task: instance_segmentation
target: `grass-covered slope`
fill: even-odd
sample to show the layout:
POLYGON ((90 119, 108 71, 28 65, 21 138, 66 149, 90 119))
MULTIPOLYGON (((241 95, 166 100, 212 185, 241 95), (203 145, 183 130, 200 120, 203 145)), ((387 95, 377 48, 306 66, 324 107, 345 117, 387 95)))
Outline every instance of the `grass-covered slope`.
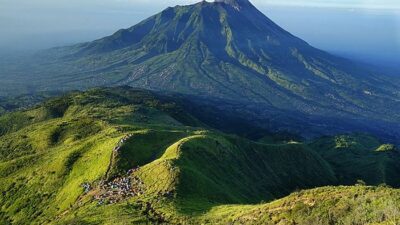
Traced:
POLYGON ((350 224, 398 224, 400 221, 400 191, 393 189, 382 187, 376 187, 356 186, 350 187, 341 186, 337 187, 327 187, 304 191, 295 192, 289 196, 267 204, 253 205, 232 205, 215 207, 202 217, 193 219, 193 223, 216 224, 293 224, 310 225, 333 224, 347 225, 350 224))
POLYGON ((11 221, 16 224, 31 221, 42 223, 67 209, 76 202, 77 198, 82 194, 82 184, 86 182, 91 183, 103 179, 109 169, 113 149, 128 130, 135 131, 142 128, 145 123, 146 127, 157 126, 182 126, 181 122, 172 117, 179 117, 184 121, 195 124, 197 121, 175 111, 173 106, 166 102, 162 103, 149 93, 142 91, 128 91, 123 96, 124 88, 114 92, 110 91, 95 90, 84 93, 74 93, 67 96, 51 100, 39 106, 29 110, 6 114, 0 118, 0 163, 1 215, 2 221, 11 221))
MULTIPOLYGON (((264 143, 255 142, 232 134, 226 134, 211 128, 213 124, 206 124, 205 117, 198 118, 176 100, 147 91, 133 90, 129 88, 96 89, 85 92, 77 92, 53 99, 28 110, 8 113, 0 117, 0 224, 110 224, 155 223, 224 224, 232 222, 249 224, 282 221, 297 221, 306 225, 307 219, 317 218, 331 208, 335 212, 330 219, 337 221, 344 216, 352 217, 357 211, 356 204, 366 204, 370 209, 365 216, 366 221, 389 221, 389 214, 382 214, 381 210, 397 210, 392 204, 399 200, 395 197, 391 201, 386 197, 398 192, 388 188, 344 187, 340 188, 332 187, 296 193, 285 199, 274 201, 297 190, 337 184, 341 180, 336 169, 326 156, 304 144, 292 142, 270 143, 264 137, 264 143), (351 195, 354 200, 348 201, 338 196, 351 195), (256 205, 263 202, 272 202, 262 205, 256 205)), ((390 152, 391 146, 387 145, 376 148, 379 153, 390 152)), ((394 180, 397 174, 392 173, 385 176, 394 180)))
POLYGON ((326 160, 327 160, 334 170, 336 175, 341 183, 346 184, 353 184, 360 180, 375 185, 385 183, 394 187, 400 187, 400 177, 397 175, 400 174, 400 164, 399 162, 400 152, 394 145, 382 143, 375 138, 364 134, 357 134, 353 135, 342 135, 334 137, 327 137, 319 139, 311 143, 311 147, 321 155, 326 160))
POLYGON ((354 187, 328 187, 296 192, 284 198, 268 203, 252 205, 222 205, 213 207, 203 214, 177 212, 169 201, 161 200, 152 204, 150 214, 136 198, 125 202, 110 205, 98 206, 94 204, 86 204, 79 208, 75 208, 74 213, 66 214, 53 224, 135 224, 156 223, 155 215, 163 215, 166 219, 165 223, 170 224, 289 224, 309 225, 334 224, 346 225, 351 224, 398 224, 400 215, 400 194, 398 190, 382 187, 352 186, 354 187))
POLYGON ((249 142, 234 138, 226 138, 220 136, 202 135, 194 136, 182 141, 171 151, 178 151, 177 165, 180 169, 182 178, 177 188, 177 194, 186 200, 193 198, 206 199, 210 202, 227 203, 259 202, 260 199, 268 200, 277 198, 298 188, 321 186, 335 182, 335 177, 329 166, 317 155, 300 145, 263 145, 249 142))
POLYGON ((201 133, 186 137, 176 142, 167 148, 161 157, 150 163, 143 166, 140 172, 145 180, 154 180, 157 184, 148 184, 150 189, 163 189, 164 182, 152 171, 162 163, 171 166, 171 170, 178 172, 166 177, 168 182, 175 182, 174 187, 177 201, 183 204, 192 204, 189 202, 196 202, 208 204, 245 203, 256 203, 262 200, 271 200, 285 195, 298 188, 308 188, 335 183, 336 179, 329 165, 316 154, 300 145, 264 145, 251 142, 232 137, 209 133, 201 133))

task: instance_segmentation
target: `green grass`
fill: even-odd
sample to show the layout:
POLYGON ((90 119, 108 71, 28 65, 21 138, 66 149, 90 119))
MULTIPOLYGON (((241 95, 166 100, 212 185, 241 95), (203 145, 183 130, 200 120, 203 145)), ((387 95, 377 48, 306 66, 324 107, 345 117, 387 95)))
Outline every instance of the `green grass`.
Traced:
POLYGON ((270 203, 257 205, 229 205, 216 207, 211 210, 199 218, 194 218, 193 223, 216 224, 316 224, 398 224, 400 221, 400 193, 398 190, 381 187, 375 187, 357 186, 349 187, 342 186, 338 187, 326 187, 296 192, 286 197, 270 203))
MULTIPOLYGON (((25 223, 31 219, 35 219, 41 222, 45 218, 52 218, 52 216, 66 209, 77 200, 82 191, 81 186, 83 182, 92 182, 103 177, 109 165, 110 150, 118 140, 119 135, 113 127, 105 126, 95 135, 72 140, 67 139, 64 143, 58 144, 53 144, 53 129, 62 121, 54 120, 44 125, 32 125, 20 132, 28 136, 28 140, 29 151, 20 152, 19 145, 15 149, 1 148, 8 151, 6 157, 11 159, 2 158, 0 165, 1 170, 5 176, 1 176, 1 189, 7 191, 7 195, 1 197, 2 209, 6 211, 8 216, 12 215, 15 224, 25 223)), ((1 144, 10 137, 10 135, 1 136, 1 144)), ((21 134, 17 132, 11 138, 21 134)), ((73 134, 79 135, 77 131, 73 134)))
POLYGON ((148 130, 141 130, 131 134, 133 135, 122 147, 116 156, 115 164, 113 168, 119 171, 119 173, 124 172, 132 168, 145 165, 153 161, 158 158, 162 155, 164 150, 170 145, 176 142, 188 134, 186 132, 177 130, 178 131, 148 130))
MULTIPOLYGON (((350 224, 398 224, 400 217, 400 210, 399 206, 400 200, 398 190, 382 187, 354 186, 350 187, 346 186, 332 187, 315 188, 317 189, 298 191, 284 198, 268 203, 249 205, 243 205, 235 204, 214 206, 207 211, 201 214, 182 214, 174 210, 173 203, 166 201, 153 202, 153 207, 168 219, 168 223, 173 224, 273 224, 300 224, 304 225, 315 224, 341 224, 345 225, 350 224)), ((143 216, 143 207, 139 204, 135 203, 136 198, 129 201, 112 205, 98 206, 94 204, 87 204, 77 209, 74 213, 67 214, 55 223, 60 224, 70 224, 74 221, 78 224, 128 224, 132 223, 137 224, 149 223, 149 217, 143 216)), ((196 208, 200 205, 196 202, 192 202, 191 206, 196 208)))
POLYGON ((115 89, 95 89, 85 92, 75 92, 48 101, 30 109, 5 114, 0 117, 0 224, 133 224, 153 223, 160 221, 189 224, 225 224, 233 222, 239 224, 265 224, 277 222, 306 224, 330 221, 340 224, 353 219, 357 223, 391 221, 397 209, 398 200, 398 191, 387 187, 369 187, 361 186, 316 188, 323 186, 347 183, 353 180, 364 180, 367 184, 398 183, 398 174, 396 168, 397 150, 389 145, 384 145, 372 137, 359 135, 323 138, 310 144, 286 141, 284 136, 264 137, 261 142, 256 142, 234 135, 211 129, 205 122, 206 114, 199 118, 186 109, 180 102, 146 91, 119 88, 115 89), (127 198, 118 203, 98 205, 92 198, 100 190, 100 183, 115 177, 126 176, 126 171, 136 167, 140 169, 135 173, 144 183, 144 195, 127 198), (118 142, 128 134, 132 135, 117 152, 113 151, 118 142), (92 189, 89 193, 84 193, 83 183, 91 183, 92 189), (342 174, 351 174, 350 178, 343 179, 342 174), (312 189, 306 192, 296 190, 312 189))
POLYGON ((256 203, 262 200, 271 200, 285 195, 298 188, 307 188, 326 185, 335 182, 335 178, 329 166, 317 155, 300 145, 263 145, 232 137, 214 134, 194 136, 184 140, 179 144, 177 166, 180 170, 180 180, 177 186, 177 197, 185 200, 192 199, 218 204, 241 203, 256 203))
POLYGON ((309 145, 324 158, 333 168, 340 182, 341 183, 351 185, 357 183, 358 180, 362 180, 368 184, 373 185, 386 184, 395 187, 400 187, 400 178, 396 175, 400 173, 400 166, 398 162, 399 152, 394 145, 388 144, 383 144, 377 139, 369 135, 361 134, 355 134, 353 135, 343 135, 335 137, 329 137, 318 139, 309 145))
POLYGON ((395 151, 398 149, 394 146, 396 145, 390 144, 383 144, 379 146, 375 151, 380 152, 390 152, 395 151))

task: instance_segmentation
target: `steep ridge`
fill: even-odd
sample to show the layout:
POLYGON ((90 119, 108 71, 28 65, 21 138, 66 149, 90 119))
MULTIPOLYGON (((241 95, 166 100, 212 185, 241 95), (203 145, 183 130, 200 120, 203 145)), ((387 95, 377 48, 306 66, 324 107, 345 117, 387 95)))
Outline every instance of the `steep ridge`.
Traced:
MULTIPOLYGON (((336 179, 328 164, 316 154, 299 144, 287 145, 263 145, 249 142, 235 138, 211 133, 205 133, 187 137, 168 147, 162 156, 153 162, 143 167, 142 175, 145 182, 150 179, 156 182, 156 184, 148 184, 149 188, 155 191, 157 187, 163 189, 164 184, 158 173, 153 172, 160 163, 172 166, 171 171, 180 171, 173 175, 167 176, 174 183, 166 186, 172 186, 176 190, 175 194, 179 201, 192 202, 201 202, 217 204, 250 203, 257 203, 261 199, 268 200, 277 198, 290 192, 300 187, 311 187, 322 186, 335 183, 336 179)), ((164 192, 167 190, 159 190, 164 192)))

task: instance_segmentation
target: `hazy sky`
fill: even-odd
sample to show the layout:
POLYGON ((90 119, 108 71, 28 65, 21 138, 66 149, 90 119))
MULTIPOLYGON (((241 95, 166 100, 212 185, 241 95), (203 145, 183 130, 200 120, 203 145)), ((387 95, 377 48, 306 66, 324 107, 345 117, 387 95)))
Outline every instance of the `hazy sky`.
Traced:
MULTIPOLYGON (((319 48, 351 57, 378 62, 389 62, 393 65, 400 65, 400 0, 252 0, 251 2, 277 23, 287 30, 319 48)), ((37 49, 92 40, 112 33, 118 29, 129 27, 169 6, 191 4, 200 0, 42 0, 0 0, 0 53, 9 50, 37 49)))

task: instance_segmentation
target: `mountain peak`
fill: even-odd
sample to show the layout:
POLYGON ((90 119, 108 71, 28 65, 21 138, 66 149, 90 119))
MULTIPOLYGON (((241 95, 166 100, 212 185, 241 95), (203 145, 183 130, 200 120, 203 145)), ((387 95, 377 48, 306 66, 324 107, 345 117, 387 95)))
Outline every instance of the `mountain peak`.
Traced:
POLYGON ((239 10, 244 6, 247 6, 252 4, 247 0, 215 0, 216 3, 223 3, 229 5, 230 5, 236 9, 239 10))

